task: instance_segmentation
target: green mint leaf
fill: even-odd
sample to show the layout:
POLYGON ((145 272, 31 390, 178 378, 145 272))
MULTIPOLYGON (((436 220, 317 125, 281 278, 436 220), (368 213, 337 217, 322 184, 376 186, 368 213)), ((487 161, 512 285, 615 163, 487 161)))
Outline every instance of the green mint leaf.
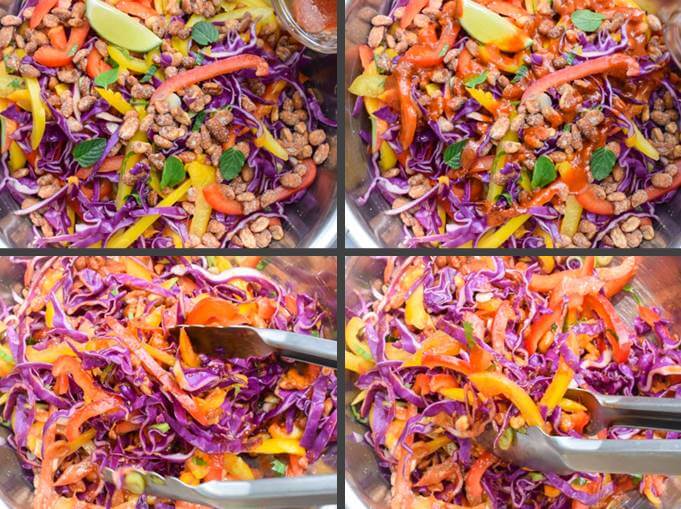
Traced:
POLYGON ((89 167, 96 163, 102 156, 107 143, 105 138, 96 138, 78 143, 72 150, 72 154, 77 163, 82 167, 89 167))
POLYGON ((203 458, 196 456, 195 455, 192 459, 195 465, 200 466, 206 466, 207 464, 207 463, 203 458))
POLYGON ((469 139, 463 139, 449 145, 444 151, 443 156, 443 162, 453 169, 458 169, 461 165, 461 158, 462 152, 468 140, 469 139))
POLYGON ((151 65, 149 69, 140 80, 140 83, 146 83, 151 82, 152 78, 157 71, 158 69, 159 68, 155 65, 151 65))
POLYGON ((484 83, 487 79, 488 71, 484 71, 479 74, 465 80, 464 81, 465 86, 470 88, 474 88, 478 85, 484 83))
POLYGON ((549 157, 542 155, 537 159, 532 176, 531 184, 534 189, 545 187, 557 178, 557 174, 555 166, 553 162, 549 157))
POLYGON ((117 82, 119 74, 119 68, 115 67, 111 69, 102 73, 95 77, 94 82, 98 87, 108 88, 108 86, 112 84, 117 82))
POLYGON ((591 172, 595 180, 600 181, 606 178, 611 174, 617 159, 616 155, 610 150, 604 147, 600 147, 593 152, 590 159, 590 166, 591 172))
POLYGON ((202 53, 197 53, 195 57, 195 61, 196 65, 202 65, 203 61, 204 63, 205 55, 202 53))
POLYGON ((438 57, 444 57, 447 52, 449 49, 449 44, 444 44, 442 48, 438 54, 438 57))
POLYGON ((155 424, 150 426, 150 428, 160 431, 162 433, 167 433, 170 429, 170 427, 168 423, 158 423, 160 424, 155 424))
POLYGON ((68 53, 67 51, 67 56, 71 57, 75 55, 75 54, 78 50, 79 46, 76 44, 75 44, 70 47, 68 53))
POLYGON ((571 15, 571 19, 576 28, 585 32, 592 32, 597 31, 605 17, 605 16, 587 9, 575 10, 571 15))
POLYGON ((473 327, 471 323, 470 322, 464 321, 463 323, 463 327, 465 336, 469 349, 472 349, 475 345, 475 341, 473 335, 473 327))
POLYGON ((200 21, 192 27, 191 37, 199 46, 205 46, 213 43, 217 41, 219 37, 218 29, 212 23, 205 21, 200 21))
POLYGON ((574 53, 570 52, 568 52, 568 53, 564 55, 564 57, 569 65, 571 65, 574 63, 575 55, 574 53))
POLYGON ((200 111, 195 117, 193 122, 192 131, 196 132, 200 130, 201 125, 203 124, 205 119, 206 113, 205 111, 200 111))
POLYGON ((165 160, 161 180, 160 182, 161 188, 171 188, 176 186, 185 180, 186 176, 186 173, 184 165, 181 160, 174 156, 170 156, 165 160))
POLYGON ((225 181, 230 181, 236 177, 240 173, 245 161, 244 155, 238 150, 232 147, 225 151, 221 156, 219 160, 219 170, 225 181))
POLYGON ((525 77, 526 77, 529 71, 529 68, 525 65, 521 65, 516 74, 512 80, 513 83, 517 83, 525 77))
POLYGON ((272 462, 271 467, 274 472, 281 476, 285 476, 287 468, 285 464, 279 460, 275 458, 272 462))

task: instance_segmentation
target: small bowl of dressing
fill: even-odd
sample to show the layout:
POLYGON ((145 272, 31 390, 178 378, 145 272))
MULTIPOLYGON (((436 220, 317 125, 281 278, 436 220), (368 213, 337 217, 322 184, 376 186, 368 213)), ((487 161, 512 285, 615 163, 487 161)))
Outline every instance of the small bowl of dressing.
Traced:
POLYGON ((335 54, 337 50, 337 5, 336 0, 272 0, 273 6, 280 20, 284 26, 294 38, 307 47, 317 52, 327 54, 335 54))

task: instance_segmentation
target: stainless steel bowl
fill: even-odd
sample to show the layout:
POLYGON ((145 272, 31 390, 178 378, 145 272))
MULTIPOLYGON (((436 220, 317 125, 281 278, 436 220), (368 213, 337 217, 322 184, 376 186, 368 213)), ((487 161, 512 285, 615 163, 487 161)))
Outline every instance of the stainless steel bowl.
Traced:
MULTIPOLYGON (((348 405, 357 394, 354 384, 355 377, 353 373, 346 371, 345 398, 345 451, 346 505, 348 509, 389 509, 390 488, 387 481, 379 471, 376 459, 372 448, 364 442, 358 443, 355 437, 364 435, 366 427, 356 422, 351 413, 348 405)), ((654 303, 662 308, 672 320, 672 331, 681 335, 681 257, 653 257, 645 256, 643 260, 637 276, 632 285, 645 303, 654 303)), ((360 295, 370 301, 370 283, 378 278, 382 278, 382 265, 380 261, 369 257, 349 257, 346 262, 345 284, 346 306, 353 306, 360 295)), ((681 476, 669 481, 663 509, 678 509, 681 505, 681 476)), ((650 505, 634 492, 608 509, 652 509, 650 505)), ((636 306, 632 299, 620 299, 616 301, 617 309, 627 321, 631 322, 636 314, 636 306)))
MULTIPOLYGON (((330 148, 328 159, 319 169, 316 179, 301 201, 287 206, 285 210, 288 220, 284 225, 285 235, 283 239, 272 243, 271 247, 284 247, 327 248, 335 245, 337 234, 337 183, 338 179, 337 156, 337 130, 325 127, 330 148)), ((337 55, 325 55, 308 50, 313 61, 302 70, 310 78, 310 82, 321 92, 324 99, 322 106, 324 113, 331 118, 337 118, 337 55)), ((0 197, 0 247, 30 247, 34 239, 33 225, 27 217, 16 216, 13 212, 20 207, 7 192, 1 192, 0 197)), ((16 12, 22 0, 0 0, 0 17, 8 12, 16 12)))
MULTIPOLYGON (((372 193, 368 201, 361 206, 358 202, 358 198, 363 195, 368 186, 367 159, 367 150, 359 135, 360 129, 369 130, 369 122, 364 112, 357 118, 353 118, 351 114, 356 97, 348 92, 348 88, 356 76, 362 72, 357 46, 366 43, 368 34, 371 27, 370 20, 374 15, 388 12, 390 0, 346 0, 345 61, 345 136, 345 210, 346 232, 352 242, 359 247, 399 247, 403 239, 403 224, 399 217, 388 216, 382 213, 390 208, 390 204, 377 192, 372 193)), ((681 192, 676 194, 673 201, 658 208, 659 221, 655 225, 657 234, 654 240, 644 244, 645 247, 681 247, 681 192)))
MULTIPOLYGON (((336 294, 337 278, 337 264, 335 256, 282 256, 280 257, 265 257, 265 261, 269 262, 264 272, 282 285, 289 285, 297 291, 317 296, 323 306, 331 312, 332 316, 336 316, 337 300, 336 294)), ((0 490, 0 509, 32 509, 33 487, 19 465, 15 452, 6 442, 7 429, 0 426, 0 490)), ((23 286, 23 271, 20 265, 12 264, 9 256, 0 256, 0 300, 11 304, 13 287, 17 284, 23 286)), ((322 460, 331 469, 337 468, 335 454, 330 454, 322 460)), ((327 506, 321 509, 335 509, 335 506, 327 506)), ((333 337, 329 331, 329 337, 333 337)))

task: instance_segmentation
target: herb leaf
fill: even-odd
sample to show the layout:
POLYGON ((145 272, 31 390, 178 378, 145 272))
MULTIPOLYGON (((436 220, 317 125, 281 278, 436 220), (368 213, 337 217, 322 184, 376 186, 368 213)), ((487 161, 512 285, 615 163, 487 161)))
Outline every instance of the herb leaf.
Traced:
POLYGON ((481 73, 465 80, 464 79, 464 83, 466 87, 473 88, 483 83, 487 80, 488 71, 485 70, 481 73))
POLYGON ((528 66, 523 64, 524 65, 521 65, 516 74, 512 80, 512 83, 516 83, 523 79, 528 74, 529 70, 528 66))
POLYGON ((553 162, 549 157, 542 155, 537 160, 535 164, 531 182, 533 188, 535 189, 544 187, 552 182, 557 178, 557 174, 555 166, 553 162))
POLYGON ((573 52, 569 52, 565 54, 564 57, 569 65, 571 65, 574 63, 575 55, 573 52))
POLYGON ((600 147, 593 152, 590 159, 590 166, 591 172, 595 180, 601 181, 611 174, 617 158, 614 152, 604 147, 600 147))
POLYGON ((105 138, 96 138, 78 143, 72 150, 72 154, 77 163, 82 167, 89 167, 96 163, 102 156, 107 143, 105 138))
POLYGON ((281 476, 285 476, 287 467, 284 463, 279 460, 275 458, 272 462, 271 466, 272 470, 281 476))
POLYGON ((462 152, 468 140, 469 139, 463 139, 449 145, 444 151, 443 156, 443 162, 453 169, 458 169, 461 165, 461 158, 462 152))
POLYGON ((212 23, 205 21, 200 21, 192 27, 192 38, 199 46, 205 46, 213 43, 217 41, 219 37, 218 29, 212 23))
POLYGON ((95 77, 94 81, 95 85, 105 88, 114 83, 118 80, 119 72, 119 67, 113 67, 113 68, 100 74, 95 77))
POLYGON ((151 425, 150 428, 160 431, 162 433, 167 433, 170 429, 170 427, 168 423, 159 423, 157 424, 151 425))
POLYGON ((471 323, 467 321, 463 321, 463 327, 465 336, 469 349, 471 349, 475 346, 475 342, 473 334, 473 327, 471 323))
POLYGON ((587 9, 575 10, 571 15, 571 19, 575 27, 585 32, 594 32, 599 28, 605 16, 587 9))
POLYGON ((192 459, 193 463, 198 466, 206 466, 208 463, 202 458, 198 456, 194 456, 192 459))
POLYGON ((144 75, 139 81, 141 82, 139 83, 144 83, 151 82, 152 78, 157 71, 158 69, 159 68, 155 65, 151 65, 147 71, 144 75))
POLYGON ((221 156, 219 160, 219 170, 225 181, 230 181, 236 177, 240 172, 245 162, 245 158, 242 152, 232 147, 225 151, 221 156))
POLYGON ((169 188, 174 187, 184 181, 186 176, 186 172, 183 164, 181 160, 174 156, 170 156, 165 160, 161 180, 160 182, 161 188, 169 188))
POLYGON ((438 54, 438 57, 444 57, 448 51, 449 49, 449 44, 444 44, 442 48, 438 54))
POLYGON ((204 122, 206 114, 206 112, 205 111, 201 111, 194 117, 194 122, 192 127, 192 131, 195 132, 199 131, 201 126, 204 122))

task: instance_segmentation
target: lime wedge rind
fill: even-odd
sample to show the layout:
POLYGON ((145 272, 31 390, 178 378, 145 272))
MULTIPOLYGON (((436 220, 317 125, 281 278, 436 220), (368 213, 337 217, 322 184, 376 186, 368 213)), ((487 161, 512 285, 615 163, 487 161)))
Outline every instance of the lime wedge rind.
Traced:
POLYGON ((110 43, 130 51, 142 53, 149 51, 159 46, 162 40, 146 27, 135 19, 112 6, 100 0, 86 0, 86 16, 92 28, 104 39, 110 43))

